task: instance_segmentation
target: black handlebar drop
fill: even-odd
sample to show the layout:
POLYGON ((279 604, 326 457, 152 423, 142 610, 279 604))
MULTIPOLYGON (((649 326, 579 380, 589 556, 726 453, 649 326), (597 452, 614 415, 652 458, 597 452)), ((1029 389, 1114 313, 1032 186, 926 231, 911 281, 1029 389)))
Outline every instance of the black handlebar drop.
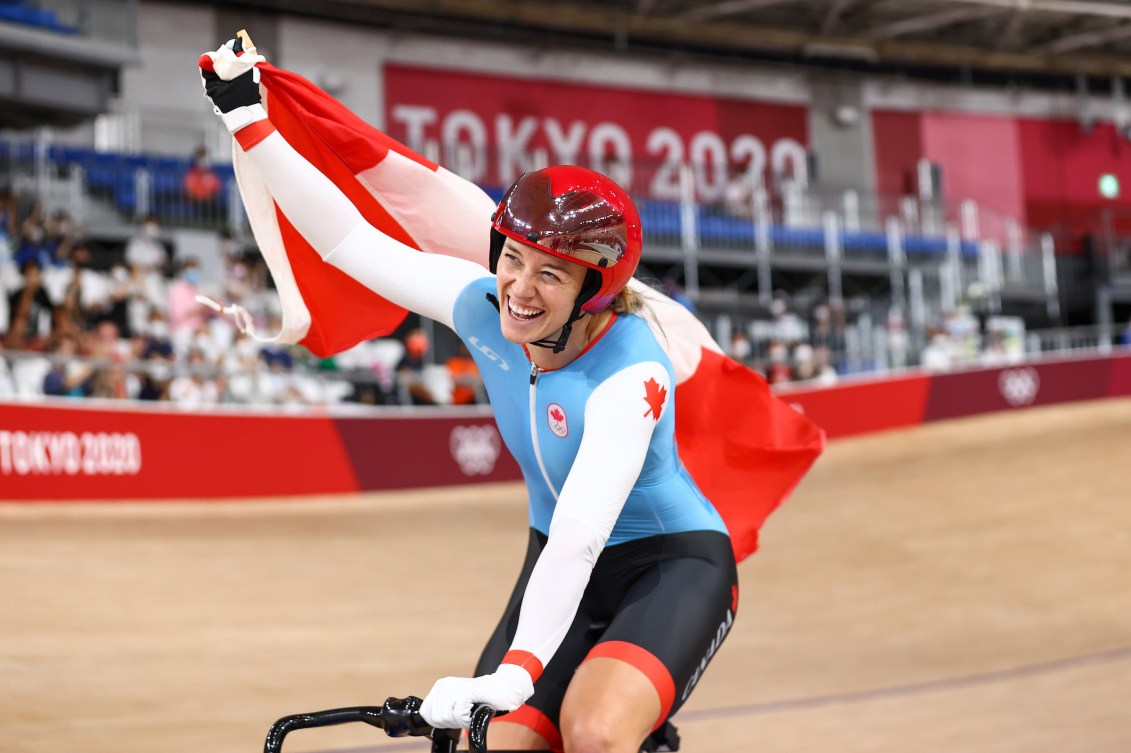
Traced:
MULTIPOLYGON (((460 737, 460 730, 433 729, 418 713, 423 700, 413 695, 402 699, 390 698, 380 707, 371 706, 342 708, 283 717, 274 723, 268 733, 263 753, 281 753, 284 739, 290 732, 299 729, 329 726, 355 722, 362 722, 384 730, 389 737, 429 737, 432 741, 432 753, 454 753, 460 737)), ((480 705, 473 710, 471 727, 469 733, 469 746, 471 753, 486 753, 486 732, 488 724, 495 714, 495 710, 488 706, 480 705)))

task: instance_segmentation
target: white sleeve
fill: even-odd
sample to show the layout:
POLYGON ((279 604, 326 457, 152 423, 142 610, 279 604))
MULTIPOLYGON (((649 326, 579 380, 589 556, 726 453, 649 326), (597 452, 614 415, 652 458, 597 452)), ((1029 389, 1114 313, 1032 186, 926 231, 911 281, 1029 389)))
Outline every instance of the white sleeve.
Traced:
MULTIPOLYGON (((647 395, 667 395, 671 385, 667 370, 658 362, 644 362, 622 370, 598 386, 586 403, 584 431, 577 456, 560 494, 550 528, 548 541, 532 572, 524 594, 513 650, 531 652, 545 666, 558 648, 574 618, 597 559, 605 545, 642 468, 659 414, 654 417, 647 395)), ((658 410, 667 410, 670 400, 664 399, 658 410)))
MULTIPOLYGON (((282 213, 325 260, 391 302, 452 327, 452 310, 457 297, 470 282, 488 275, 483 267, 465 260, 417 251, 382 233, 369 224, 338 187, 293 148, 277 131, 245 151, 263 177, 282 213)), ((438 221, 442 221, 443 207, 436 207, 438 221)))

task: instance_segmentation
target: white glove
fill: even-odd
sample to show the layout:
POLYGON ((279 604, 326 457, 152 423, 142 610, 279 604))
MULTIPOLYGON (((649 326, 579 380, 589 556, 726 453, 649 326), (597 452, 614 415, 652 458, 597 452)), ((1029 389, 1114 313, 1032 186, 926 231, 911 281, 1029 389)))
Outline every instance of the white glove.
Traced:
POLYGON ((419 714, 432 726, 439 729, 465 729, 470 726, 473 703, 484 703, 499 711, 512 711, 524 704, 534 691, 531 675, 522 667, 511 664, 502 664, 495 673, 474 678, 463 678, 449 677, 438 680, 424 700, 419 714))

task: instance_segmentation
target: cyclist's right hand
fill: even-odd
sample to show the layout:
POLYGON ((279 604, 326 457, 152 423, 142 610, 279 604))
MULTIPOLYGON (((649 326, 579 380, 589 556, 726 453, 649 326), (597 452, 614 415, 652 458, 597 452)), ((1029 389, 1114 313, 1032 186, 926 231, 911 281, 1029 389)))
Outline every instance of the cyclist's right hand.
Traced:
POLYGON ((478 703, 485 704, 500 712, 512 711, 525 703, 534 692, 532 677, 525 668, 511 664, 502 664, 495 673, 475 678, 446 677, 436 682, 424 701, 420 711, 421 716, 433 727, 444 729, 465 729, 470 726, 473 706, 478 703))

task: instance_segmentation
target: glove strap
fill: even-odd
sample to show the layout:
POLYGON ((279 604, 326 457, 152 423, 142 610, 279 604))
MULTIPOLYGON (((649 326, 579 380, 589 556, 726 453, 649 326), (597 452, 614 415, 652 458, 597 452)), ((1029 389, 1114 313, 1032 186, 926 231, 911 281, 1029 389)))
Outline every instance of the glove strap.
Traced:
POLYGON ((253 123, 266 119, 268 114, 261 104, 254 104, 236 108, 226 113, 220 113, 221 118, 229 132, 234 134, 238 131, 253 123))
POLYGON ((509 664, 519 666, 525 670, 530 674, 532 682, 536 682, 543 673, 543 666, 540 660, 530 652, 517 650, 510 650, 504 656, 500 664, 509 664))

